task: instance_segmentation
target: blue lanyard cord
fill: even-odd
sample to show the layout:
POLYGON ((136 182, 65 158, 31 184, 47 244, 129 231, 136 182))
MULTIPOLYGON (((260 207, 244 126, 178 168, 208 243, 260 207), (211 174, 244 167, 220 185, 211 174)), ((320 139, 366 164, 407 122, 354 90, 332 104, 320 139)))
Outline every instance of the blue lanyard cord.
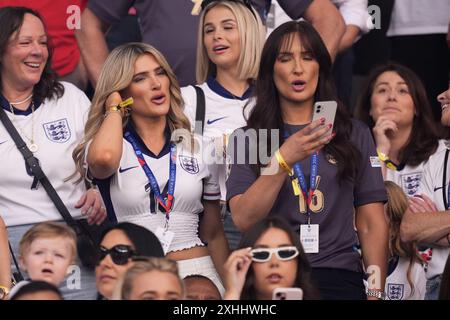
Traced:
POLYGON ((164 208, 167 222, 169 219, 170 212, 173 206, 174 200, 174 193, 176 178, 176 163, 177 159, 176 154, 176 144, 172 142, 170 148, 169 181, 168 190, 166 200, 162 195, 156 178, 148 165, 145 160, 142 152, 137 142, 135 137, 128 130, 124 135, 125 139, 131 144, 133 148, 138 161, 147 177, 149 181, 151 187, 159 204, 164 208))
MULTIPOLYGON (((294 164, 293 168, 294 174, 298 180, 299 186, 306 202, 307 208, 307 213, 309 217, 310 215, 309 207, 312 200, 313 195, 316 188, 316 179, 318 171, 318 151, 311 155, 310 170, 310 186, 309 191, 307 184, 306 179, 303 172, 301 164, 298 162, 294 164)), ((285 130, 284 134, 285 140, 290 136, 285 130)))

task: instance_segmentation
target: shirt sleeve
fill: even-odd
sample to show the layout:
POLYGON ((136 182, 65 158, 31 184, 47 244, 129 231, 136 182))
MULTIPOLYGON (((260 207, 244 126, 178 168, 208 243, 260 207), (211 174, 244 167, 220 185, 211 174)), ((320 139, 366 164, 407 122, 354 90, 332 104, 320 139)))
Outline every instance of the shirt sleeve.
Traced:
POLYGON ((87 7, 102 21, 112 25, 119 23, 123 17, 127 15, 129 9, 133 4, 135 0, 107 0, 109 1, 101 0, 89 0, 87 7))
POLYGON ((354 25, 360 29, 362 33, 367 33, 369 30, 368 22, 370 18, 368 11, 368 0, 346 0, 339 6, 339 10, 345 21, 346 25, 354 25))
POLYGON ((226 199, 228 201, 235 196, 246 192, 257 179, 257 174, 253 171, 251 166, 249 163, 249 142, 245 141, 245 144, 240 144, 239 141, 243 141, 245 140, 237 137, 239 136, 238 132, 244 132, 240 129, 237 129, 231 136, 229 140, 228 150, 227 152, 230 158, 231 163, 227 164, 230 166, 230 173, 226 182, 226 188, 227 192, 226 199))
POLYGON ((313 0, 298 0, 294 1, 290 0, 278 0, 278 2, 280 6, 286 13, 291 19, 296 20, 300 19, 313 0))
POLYGON ((366 125, 358 121, 353 121, 352 141, 360 151, 361 155, 358 174, 355 184, 354 195, 354 203, 355 207, 377 202, 381 202, 385 203, 387 200, 387 196, 380 167, 374 165, 370 158, 376 158, 377 156, 375 144, 369 129, 366 125))
POLYGON ((207 177, 204 179, 203 198, 205 200, 220 200, 221 196, 219 183, 218 180, 218 165, 216 164, 208 164, 207 167, 209 173, 207 177))

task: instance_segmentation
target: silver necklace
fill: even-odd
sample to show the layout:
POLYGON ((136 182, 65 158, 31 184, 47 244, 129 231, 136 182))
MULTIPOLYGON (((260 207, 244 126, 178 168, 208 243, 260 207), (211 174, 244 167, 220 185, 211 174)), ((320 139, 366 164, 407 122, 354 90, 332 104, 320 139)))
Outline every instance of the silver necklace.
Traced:
POLYGON ((28 101, 32 98, 33 94, 32 92, 28 97, 21 101, 11 102, 10 101, 10 105, 18 105, 28 101))
POLYGON ((27 101, 31 98, 32 95, 26 99, 22 101, 18 102, 10 103, 10 110, 13 116, 12 118, 13 122, 15 125, 19 130, 21 135, 26 138, 29 142, 27 145, 29 149, 32 153, 34 153, 38 151, 38 145, 35 143, 34 138, 34 110, 35 112, 34 102, 31 103, 32 115, 31 134, 31 138, 26 135, 22 127, 17 124, 15 117, 16 117, 13 106, 15 104, 19 104, 23 103, 27 101))

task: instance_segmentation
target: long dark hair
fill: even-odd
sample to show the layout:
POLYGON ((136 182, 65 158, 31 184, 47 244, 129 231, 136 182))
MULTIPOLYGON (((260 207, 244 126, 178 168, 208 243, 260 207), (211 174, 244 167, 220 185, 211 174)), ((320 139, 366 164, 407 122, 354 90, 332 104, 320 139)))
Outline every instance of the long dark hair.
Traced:
POLYGON ((139 225, 127 222, 122 222, 108 228, 103 232, 99 242, 99 245, 103 239, 110 231, 115 230, 122 230, 125 234, 133 244, 135 250, 140 256, 157 257, 164 257, 164 253, 160 242, 154 233, 147 229, 139 225))
POLYGON ((435 152, 438 147, 438 139, 443 136, 443 130, 439 123, 434 121, 432 112, 423 83, 419 78, 411 69, 394 62, 389 63, 377 66, 369 74, 366 84, 362 89, 355 110, 355 117, 366 123, 371 129, 376 125, 370 115, 371 105, 371 99, 376 81, 381 74, 390 71, 397 73, 405 82, 407 86, 414 104, 415 111, 411 133, 407 144, 400 149, 398 159, 400 163, 416 166, 425 161, 435 152))
MULTIPOLYGON (((25 14, 30 14, 40 19, 44 26, 46 33, 48 35, 44 20, 38 12, 29 8, 23 7, 4 7, 0 9, 0 23, 1 27, 0 38, 0 69, 2 66, 2 60, 7 48, 11 36, 22 27, 25 14)), ((50 44, 50 40, 49 38, 47 45, 49 56, 39 82, 34 86, 33 93, 33 99, 40 101, 43 101, 44 99, 61 98, 64 93, 64 86, 56 80, 57 74, 51 69, 52 53, 52 48, 50 44)), ((1 73, 0 75, 0 85, 2 85, 1 73)))
MULTIPOLYGON (((289 224, 283 219, 279 217, 271 216, 264 219, 256 224, 249 230, 243 234, 239 247, 240 248, 254 247, 255 244, 262 234, 266 232, 270 228, 277 228, 286 232, 293 245, 299 250, 299 254, 296 258, 298 262, 298 267, 294 287, 301 287, 304 293, 304 299, 314 299, 318 298, 318 290, 312 285, 311 274, 311 267, 298 237, 294 232, 289 224)), ((254 272, 252 267, 250 267, 246 276, 246 280, 241 295, 241 300, 256 300, 257 298, 254 284, 255 286, 254 272)))
MULTIPOLYGON (((334 100, 339 102, 334 125, 335 138, 324 148, 325 153, 329 154, 337 160, 338 172, 338 177, 340 181, 345 178, 354 179, 357 175, 358 168, 357 164, 360 157, 360 152, 350 141, 350 136, 352 129, 352 125, 349 114, 338 99, 336 94, 331 70, 332 64, 331 58, 319 34, 307 21, 292 21, 283 24, 274 30, 267 39, 263 48, 259 71, 255 88, 256 103, 248 119, 247 127, 257 130, 264 129, 277 129, 283 131, 284 124, 279 101, 279 94, 273 78, 274 66, 279 53, 286 41, 291 41, 292 37, 299 36, 304 49, 310 52, 319 65, 319 73, 318 86, 315 93, 315 101, 334 100)), ((258 148, 264 145, 271 146, 270 134, 266 141, 259 141, 258 148)), ((280 134, 280 146, 284 141, 283 135, 280 134)), ((258 170, 262 165, 258 160, 258 170)))

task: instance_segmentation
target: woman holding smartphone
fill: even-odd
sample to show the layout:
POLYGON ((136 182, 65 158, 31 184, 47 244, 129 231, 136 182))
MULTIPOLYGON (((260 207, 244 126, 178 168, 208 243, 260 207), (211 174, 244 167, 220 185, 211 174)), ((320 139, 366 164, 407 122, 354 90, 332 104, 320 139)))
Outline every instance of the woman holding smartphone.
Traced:
POLYGON ((373 275, 374 284, 369 286, 368 294, 371 299, 383 298, 387 259, 388 230, 383 211, 383 203, 386 197, 380 168, 371 165, 370 158, 377 156, 369 129, 364 124, 350 119, 339 103, 333 126, 320 119, 311 123, 314 102, 336 100, 331 73, 331 59, 320 37, 308 22, 288 22, 275 29, 267 40, 263 50, 256 88, 256 104, 243 131, 236 132, 230 139, 230 151, 234 153, 230 176, 227 182, 227 195, 234 222, 243 232, 268 215, 282 215, 299 235, 312 267, 312 276, 319 289, 323 299, 366 299, 359 251, 355 249, 359 236, 365 268, 373 275), (280 145, 279 149, 270 149, 271 158, 265 160, 261 155, 274 143, 280 145), (262 129, 269 129, 267 136, 259 135, 262 129), (254 164, 255 154, 258 161, 254 164))

